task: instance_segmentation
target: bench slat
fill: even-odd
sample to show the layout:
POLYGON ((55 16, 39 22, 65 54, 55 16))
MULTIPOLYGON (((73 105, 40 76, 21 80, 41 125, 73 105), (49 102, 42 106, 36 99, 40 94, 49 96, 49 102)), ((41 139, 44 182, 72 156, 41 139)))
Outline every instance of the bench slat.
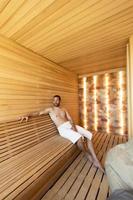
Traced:
POLYGON ((20 123, 20 121, 16 121, 0 123, 0 162, 2 162, 32 147, 38 144, 39 143, 44 141, 55 135, 58 135, 58 132, 50 117, 47 114, 46 116, 42 116, 30 118, 31 119, 27 122, 20 123))
MULTIPOLYGON (((96 168, 88 161, 83 165, 84 161, 85 163, 85 158, 82 153, 78 156, 82 157, 80 161, 77 158, 74 162, 74 163, 78 162, 78 167, 82 167, 80 168, 80 172, 78 168, 70 166, 60 179, 57 182, 46 194, 42 199, 43 200, 75 200, 91 200, 106 200, 108 196, 109 192, 109 188, 106 175, 96 168), (69 175, 69 169, 71 173, 69 175), (72 180, 71 177, 75 177, 72 180)), ((123 136, 106 134, 98 133, 94 135, 93 140, 95 151, 100 161, 104 163, 105 157, 108 150, 118 143, 122 141, 126 142, 127 138, 127 137, 123 136)))
POLYGON ((65 172, 61 177, 50 190, 46 193, 45 198, 42 198, 42 200, 44 199, 47 200, 53 199, 55 195, 59 190, 62 186, 67 180, 71 175, 73 171, 77 166, 81 160, 83 156, 83 154, 82 152, 72 164, 65 172))
POLYGON ((28 196, 30 200, 34 198, 34 196, 38 199, 40 195, 44 194, 53 182, 59 177, 62 172, 73 160, 79 153, 78 149, 70 141, 65 139, 60 136, 56 127, 49 116, 50 115, 45 116, 33 117, 27 122, 20 123, 19 121, 6 122, 0 123, 0 178, 0 199, 4 199, 8 200, 15 199, 23 199, 28 196), (72 157, 68 160, 68 155, 72 157), (61 167, 57 164, 60 163, 61 167), (50 176, 53 174, 52 179, 50 176), (37 185, 38 179, 39 181, 38 185, 37 185), (55 166, 55 169, 52 167, 55 166), (65 158, 63 161, 63 157, 65 158), (47 178, 45 181, 45 177, 47 178))

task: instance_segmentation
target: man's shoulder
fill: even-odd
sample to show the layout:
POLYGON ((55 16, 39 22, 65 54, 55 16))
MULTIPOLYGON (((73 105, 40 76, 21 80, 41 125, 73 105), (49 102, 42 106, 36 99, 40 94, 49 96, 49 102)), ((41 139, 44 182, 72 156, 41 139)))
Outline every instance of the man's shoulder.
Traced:
POLYGON ((46 112, 51 112, 52 108, 53 107, 46 107, 48 108, 44 108, 43 111, 46 112))
POLYGON ((52 109, 52 107, 50 107, 46 108, 47 111, 51 111, 52 109))

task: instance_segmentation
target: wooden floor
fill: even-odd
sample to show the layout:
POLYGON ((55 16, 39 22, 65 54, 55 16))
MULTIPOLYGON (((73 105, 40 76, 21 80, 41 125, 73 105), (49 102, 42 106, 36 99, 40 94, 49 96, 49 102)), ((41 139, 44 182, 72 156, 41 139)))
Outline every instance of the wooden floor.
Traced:
MULTIPOLYGON (((109 189, 106 175, 104 174, 99 170, 94 167, 86 158, 83 153, 80 153, 79 155, 63 174, 57 181, 54 185, 45 195, 42 199, 43 200, 106 200, 109 194, 109 189)), ((108 150, 117 144, 121 143, 126 142, 127 138, 124 136, 113 135, 109 135, 101 133, 98 133, 94 135, 93 140, 94 147, 98 158, 101 162, 104 167, 104 165, 105 157, 108 150)))

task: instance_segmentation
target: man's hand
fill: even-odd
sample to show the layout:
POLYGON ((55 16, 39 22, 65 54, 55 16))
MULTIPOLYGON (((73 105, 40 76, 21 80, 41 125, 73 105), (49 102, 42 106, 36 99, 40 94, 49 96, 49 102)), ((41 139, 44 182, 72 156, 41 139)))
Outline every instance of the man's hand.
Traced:
MULTIPOLYGON (((75 132, 79 132, 78 131, 76 127, 75 124, 74 124, 71 129, 75 131, 75 132)), ((85 138, 82 134, 81 137, 82 142, 86 142, 85 138)))
POLYGON ((22 123, 25 119, 26 123, 29 119, 29 116, 28 115, 26 116, 19 117, 20 123, 22 123))
POLYGON ((70 121, 70 122, 72 126, 72 130, 74 130, 75 132, 79 132, 78 131, 74 123, 72 122, 74 121, 70 121))
POLYGON ((51 110, 51 108, 46 108, 48 109, 43 110, 30 113, 21 117, 19 117, 20 123, 22 123, 25 119, 26 123, 29 119, 29 117, 39 116, 45 114, 43 115, 48 114, 49 114, 49 113, 51 110))

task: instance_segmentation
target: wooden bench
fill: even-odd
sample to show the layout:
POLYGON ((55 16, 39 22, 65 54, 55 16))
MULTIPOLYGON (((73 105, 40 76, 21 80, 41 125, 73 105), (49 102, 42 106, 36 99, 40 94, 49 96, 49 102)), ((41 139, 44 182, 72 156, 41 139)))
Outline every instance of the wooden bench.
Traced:
MULTIPOLYGON (((42 200, 96 200, 106 200, 109 195, 109 187, 106 175, 92 165, 86 158, 82 152, 78 155, 78 156, 62 175, 43 197, 42 200)), ((103 133, 97 133, 93 135, 93 142, 95 151, 99 160, 101 161, 102 165, 104 165, 105 158, 107 153, 109 149, 118 144, 126 142, 128 138, 125 136, 116 135, 103 133)))
POLYGON ((76 146, 69 141, 59 136, 58 132, 49 115, 46 116, 34 117, 30 119, 27 123, 25 122, 21 123, 18 121, 0 123, 0 199, 9 200, 14 199, 16 200, 21 199, 25 200, 36 199, 34 200, 40 199, 59 177, 78 155, 79 151, 76 146))

